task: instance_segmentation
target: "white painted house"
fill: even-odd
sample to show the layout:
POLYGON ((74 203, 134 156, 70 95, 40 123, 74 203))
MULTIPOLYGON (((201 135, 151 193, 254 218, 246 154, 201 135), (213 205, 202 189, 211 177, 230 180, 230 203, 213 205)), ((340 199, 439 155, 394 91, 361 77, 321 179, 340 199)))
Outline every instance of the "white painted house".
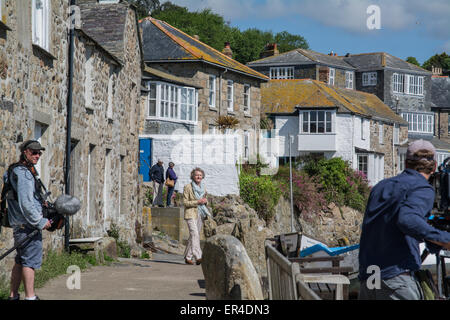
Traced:
POLYGON ((279 145, 278 156, 282 164, 289 158, 289 152, 288 135, 294 136, 291 148, 291 156, 296 157, 308 154, 317 154, 326 158, 339 157, 349 162, 353 168, 365 173, 371 185, 375 184, 383 178, 396 174, 398 151, 399 146, 407 137, 407 123, 374 95, 352 90, 331 87, 320 81, 306 79, 302 80, 272 80, 262 88, 262 105, 267 113, 274 121, 275 129, 279 145))

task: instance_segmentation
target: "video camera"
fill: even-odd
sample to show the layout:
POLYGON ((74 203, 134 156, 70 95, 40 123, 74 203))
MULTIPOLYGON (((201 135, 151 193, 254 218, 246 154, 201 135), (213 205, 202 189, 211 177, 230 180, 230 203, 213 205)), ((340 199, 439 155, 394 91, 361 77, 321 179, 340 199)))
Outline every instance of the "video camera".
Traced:
POLYGON ((450 209, 449 211, 450 203, 450 156, 443 161, 443 163, 438 167, 438 171, 432 174, 430 178, 430 182, 433 186, 435 190, 435 199, 432 214, 428 219, 429 223, 436 228, 445 231, 450 232, 450 209))

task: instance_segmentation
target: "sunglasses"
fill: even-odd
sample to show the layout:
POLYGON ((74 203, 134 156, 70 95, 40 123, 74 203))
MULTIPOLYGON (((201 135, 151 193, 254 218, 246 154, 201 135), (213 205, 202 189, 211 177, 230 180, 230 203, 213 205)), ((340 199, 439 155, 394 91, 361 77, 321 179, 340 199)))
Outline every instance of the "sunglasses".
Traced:
POLYGON ((40 155, 41 157, 42 153, 41 151, 40 151, 31 151, 32 155, 40 155))

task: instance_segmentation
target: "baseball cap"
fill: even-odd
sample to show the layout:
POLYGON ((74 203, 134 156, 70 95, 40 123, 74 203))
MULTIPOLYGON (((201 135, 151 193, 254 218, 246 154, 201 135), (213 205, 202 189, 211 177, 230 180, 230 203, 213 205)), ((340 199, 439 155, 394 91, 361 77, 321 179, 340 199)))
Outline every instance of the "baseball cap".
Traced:
POLYGON ((28 140, 24 142, 20 147, 21 152, 22 152, 28 149, 35 150, 45 150, 45 148, 41 146, 41 145, 38 141, 34 140, 28 140))
POLYGON ((410 143, 407 149, 406 155, 406 159, 411 160, 417 161, 420 160, 429 160, 427 161, 435 160, 436 156, 436 150, 434 146, 428 141, 421 139, 420 140, 412 141, 414 142, 410 143), (433 153, 433 157, 432 158, 420 157, 414 154, 421 150, 425 150, 429 151, 433 153))

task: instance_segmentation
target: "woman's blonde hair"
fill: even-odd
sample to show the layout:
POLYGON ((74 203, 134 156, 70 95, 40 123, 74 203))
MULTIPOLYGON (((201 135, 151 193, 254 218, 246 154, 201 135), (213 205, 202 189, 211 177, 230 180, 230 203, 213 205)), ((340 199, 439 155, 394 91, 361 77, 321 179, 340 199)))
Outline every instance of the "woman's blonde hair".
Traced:
POLYGON ((201 172, 202 174, 202 178, 205 178, 205 173, 203 169, 202 171, 202 169, 198 167, 192 170, 190 176, 192 181, 193 179, 194 181, 194 176, 196 171, 201 172))

